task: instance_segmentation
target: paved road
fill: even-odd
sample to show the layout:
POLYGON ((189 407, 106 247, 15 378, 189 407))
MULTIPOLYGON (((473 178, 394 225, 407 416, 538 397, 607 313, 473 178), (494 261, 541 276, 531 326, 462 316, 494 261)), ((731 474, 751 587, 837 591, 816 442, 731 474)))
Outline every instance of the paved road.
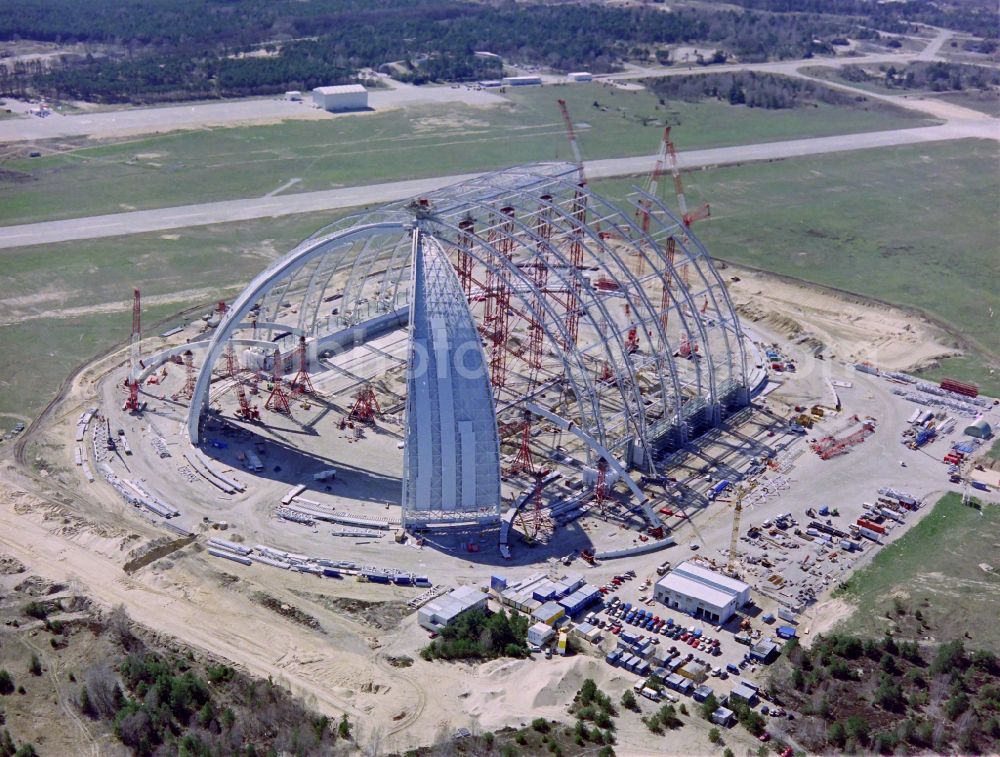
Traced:
MULTIPOLYGON (((0 142, 19 142, 77 137, 98 138, 118 138, 143 134, 171 132, 176 130, 272 123, 287 120, 330 120, 342 117, 347 114, 333 114, 313 107, 307 94, 305 101, 290 101, 283 98, 255 98, 216 102, 66 114, 54 112, 43 118, 35 116, 0 121, 0 142)), ((369 104, 374 112, 384 112, 412 105, 453 104, 488 106, 502 104, 508 101, 496 93, 460 87, 438 86, 416 86, 386 79, 387 88, 369 90, 369 104)), ((38 106, 9 100, 7 106, 24 113, 38 106)))
MULTIPOLYGON (((4 227, 0 228, 0 249, 116 236, 319 211, 334 210, 388 202, 422 194, 473 177, 475 173, 286 195, 225 201, 4 227)), ((958 119, 936 126, 736 146, 684 152, 679 154, 680 165, 686 168, 769 160, 967 138, 999 139, 1000 121, 979 118, 963 120, 958 119)), ((646 174, 654 163, 655 155, 630 158, 598 160, 586 163, 588 176, 598 178, 646 174)))

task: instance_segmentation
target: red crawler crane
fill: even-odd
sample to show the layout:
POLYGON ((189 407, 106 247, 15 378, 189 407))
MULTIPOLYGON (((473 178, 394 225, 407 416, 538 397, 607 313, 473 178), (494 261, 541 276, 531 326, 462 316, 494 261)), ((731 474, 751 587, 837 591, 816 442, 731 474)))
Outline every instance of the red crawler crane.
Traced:
POLYGON ((291 410, 288 397, 282 385, 282 358, 279 350, 275 349, 273 357, 272 380, 272 387, 269 395, 265 403, 265 408, 274 412, 291 415, 291 410))
POLYGON ((348 416, 348 420, 366 423, 374 423, 376 417, 381 416, 381 410, 375 394, 370 385, 366 385, 355 397, 355 402, 348 416))
MULTIPOLYGON (((667 144, 669 140, 670 127, 666 126, 660 144, 656 161, 646 184, 646 193, 653 198, 658 197, 658 187, 667 158, 667 144)), ((642 232, 647 235, 650 230, 651 211, 652 199, 642 198, 635 214, 639 217, 642 232)), ((639 254, 636 272, 636 276, 642 276, 644 269, 644 257, 639 254)))
POLYGON ((132 326, 129 361, 129 373, 124 383, 129 393, 123 408, 131 412, 139 411, 139 381, 133 377, 140 365, 141 317, 140 290, 134 288, 132 326))
POLYGON ((681 214, 681 219, 685 227, 689 227, 695 222, 710 216, 710 207, 706 202, 692 212, 688 214, 676 149, 670 138, 670 126, 665 129, 663 142, 674 183, 678 202, 678 208, 681 214))
POLYGON ((306 342, 305 336, 300 336, 298 346, 296 352, 298 360, 299 368, 298 372, 291 383, 291 394, 293 398, 297 397, 304 394, 313 395, 316 393, 308 371, 308 360, 306 342))

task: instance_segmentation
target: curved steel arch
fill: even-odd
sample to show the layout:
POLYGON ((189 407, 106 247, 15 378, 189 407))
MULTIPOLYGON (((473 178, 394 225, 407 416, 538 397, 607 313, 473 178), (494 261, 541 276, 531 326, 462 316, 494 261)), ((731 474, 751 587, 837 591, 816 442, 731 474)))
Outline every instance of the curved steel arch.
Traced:
POLYGON ((288 255, 274 263, 257 276, 245 290, 237 297, 214 333, 197 379, 188 418, 188 433, 192 444, 199 444, 199 425, 202 413, 208 407, 211 369, 222 353, 228 340, 262 294, 266 294, 288 274, 296 272, 313 259, 327 252, 327 248, 334 247, 339 242, 381 232, 404 229, 403 223, 384 222, 351 228, 311 244, 301 245, 288 255))
POLYGON ((575 164, 553 163, 511 168, 429 193, 420 203, 402 201, 351 216, 324 227, 255 278, 235 302, 214 335, 199 376, 188 424, 191 441, 198 442, 198 421, 207 404, 211 367, 255 303, 271 326, 306 334, 315 347, 329 335, 389 313, 404 313, 409 305, 411 260, 408 239, 415 215, 422 218, 426 234, 439 238, 444 249, 457 256, 460 219, 478 215, 469 253, 480 276, 489 272, 506 280, 516 307, 516 324, 536 323, 543 337, 549 376, 557 366, 573 395, 580 423, 609 449, 635 443, 649 454, 672 433, 683 442, 691 416, 705 407, 708 423, 718 422, 721 405, 734 403, 734 389, 747 389, 747 362, 739 320, 724 284, 702 245, 661 201, 637 189, 637 193, 654 223, 644 232, 633 216, 578 184, 575 164), (571 291, 577 298, 582 328, 578 342, 570 346, 565 320, 571 291), (600 385, 593 368, 602 359, 614 375, 614 386, 600 385), (677 343, 701 344, 701 352, 687 359, 677 358, 677 343), (545 264, 548 285, 540 290, 531 275, 531 265, 545 264), (647 345, 633 353, 624 338, 635 327, 647 345), (578 268, 566 253, 571 239, 579 243, 584 262, 578 268), (282 321, 283 304, 292 302, 299 308, 293 322, 282 321), (677 257, 668 260, 664 245, 673 237, 677 257), (591 274, 611 282, 613 291, 599 289, 591 274), (324 303, 339 296, 337 314, 326 310, 324 303), (538 222, 547 213, 547 237, 540 236, 538 222), (645 272, 632 271, 632 258, 643 262, 645 272), (501 217, 500 208, 514 207, 513 218, 501 217), (611 407, 619 419, 607 426, 611 407), (704 298, 705 316, 699 312, 698 300, 704 298), (499 249, 511 250, 509 260, 499 249))

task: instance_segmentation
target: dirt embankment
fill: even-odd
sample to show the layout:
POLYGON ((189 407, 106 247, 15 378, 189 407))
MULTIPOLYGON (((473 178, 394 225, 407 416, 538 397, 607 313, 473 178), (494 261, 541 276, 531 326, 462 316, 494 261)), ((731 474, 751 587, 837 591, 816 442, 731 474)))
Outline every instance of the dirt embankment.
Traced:
POLYGON ((869 361, 884 369, 912 371, 944 358, 962 354, 954 337, 927 319, 913 313, 859 297, 765 273, 729 265, 724 272, 731 295, 739 313, 747 322, 758 323, 812 352, 823 352, 848 361, 869 361))

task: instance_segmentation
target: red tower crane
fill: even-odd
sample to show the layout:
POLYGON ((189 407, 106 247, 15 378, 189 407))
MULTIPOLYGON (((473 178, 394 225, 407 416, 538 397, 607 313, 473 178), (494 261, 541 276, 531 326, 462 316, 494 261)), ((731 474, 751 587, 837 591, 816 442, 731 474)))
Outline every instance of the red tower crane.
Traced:
POLYGON ((308 361, 306 341, 305 336, 300 336, 298 346, 296 352, 298 360, 299 368, 298 372, 291 383, 291 394, 293 398, 304 394, 313 395, 316 393, 308 371, 308 361))
POLYGON ((510 474, 527 473, 535 475, 536 471, 530 446, 531 438, 531 415, 529 411, 525 410, 520 426, 520 442, 518 450, 512 463, 506 472, 510 474))
POLYGON ((196 380, 193 359, 193 352, 190 350, 186 350, 182 357, 185 370, 185 382, 181 390, 178 394, 178 397, 190 400, 194 395, 196 380))
POLYGON ((129 371, 125 384, 128 391, 128 397, 125 403, 125 409, 132 412, 139 411, 139 382, 134 376, 141 363, 140 354, 141 330, 141 314, 140 291, 137 287, 133 295, 132 329, 130 342, 129 371))
POLYGON ((599 506, 603 509, 604 502, 607 498, 607 476, 608 464, 606 460, 602 458, 598 461, 597 468, 597 477, 594 492, 595 500, 599 506))
POLYGON ((240 376, 240 371, 231 341, 227 345, 225 354, 228 374, 235 385, 237 392, 239 407, 238 413, 244 420, 251 421, 260 419, 260 415, 259 410, 255 407, 251 406, 244 390, 240 376))
MULTIPOLYGON (((647 180, 645 191, 652 198, 658 197, 659 185, 667 158, 667 144, 669 140, 670 127, 666 126, 659 147, 655 164, 647 180)), ((647 235, 650 230, 652 200, 648 198, 642 198, 635 213, 639 218, 642 232, 647 235)), ((636 274, 641 276, 644 269, 644 260, 641 254, 638 258, 636 274)))
POLYGON ((535 475, 535 482, 532 496, 533 508, 533 530, 532 539, 536 539, 542 528, 542 514, 543 504, 541 495, 543 486, 544 475, 540 473, 535 475))
POLYGON ((274 412, 291 415, 291 410, 288 397, 282 385, 282 358, 279 350, 275 349, 273 357, 272 378, 272 387, 269 395, 265 403, 265 408, 274 412))
MULTIPOLYGON (((635 352, 639 349, 638 332, 638 326, 635 324, 631 324, 629 328, 625 344, 626 351, 631 354, 635 352)), ((631 319, 631 309, 629 304, 625 302, 624 311, 626 319, 631 319)))
POLYGON ((466 295, 466 300, 471 300, 473 279, 473 263, 470 251, 473 241, 475 220, 468 216, 459 222, 458 252, 457 261, 457 272, 462 288, 466 295))
POLYGON ((510 315, 510 289, 506 273, 506 266, 510 264, 514 249, 514 207, 506 206, 500 209, 501 218, 497 220, 490 234, 501 260, 497 261, 496 272, 491 266, 487 273, 485 313, 483 323, 485 334, 492 344, 490 354, 490 365, 491 383, 496 393, 505 386, 507 375, 507 345, 509 337, 510 315))
POLYGON ((569 281, 569 290, 566 296, 566 349, 575 348, 578 337, 580 314, 580 290, 579 271, 583 261, 583 244, 582 240, 587 216, 586 188, 587 180, 573 124, 565 100, 559 99, 558 103, 564 120, 576 164, 578 168, 578 188, 575 194, 573 206, 574 228, 571 233, 569 252, 569 261, 571 269, 569 281))
POLYGON ((548 284, 548 265, 546 259, 552 235, 551 203, 554 197, 547 194, 540 198, 542 203, 539 208, 536 229, 538 240, 533 270, 533 281, 536 290, 533 310, 528 328, 530 339, 529 343, 528 358, 532 379, 536 377, 541 365, 544 335, 543 321, 544 317, 544 299, 548 284))
POLYGON ((381 410, 375 394, 370 385, 366 385, 355 397, 355 402, 348 416, 349 420, 367 423, 374 423, 376 417, 381 415, 381 410))

